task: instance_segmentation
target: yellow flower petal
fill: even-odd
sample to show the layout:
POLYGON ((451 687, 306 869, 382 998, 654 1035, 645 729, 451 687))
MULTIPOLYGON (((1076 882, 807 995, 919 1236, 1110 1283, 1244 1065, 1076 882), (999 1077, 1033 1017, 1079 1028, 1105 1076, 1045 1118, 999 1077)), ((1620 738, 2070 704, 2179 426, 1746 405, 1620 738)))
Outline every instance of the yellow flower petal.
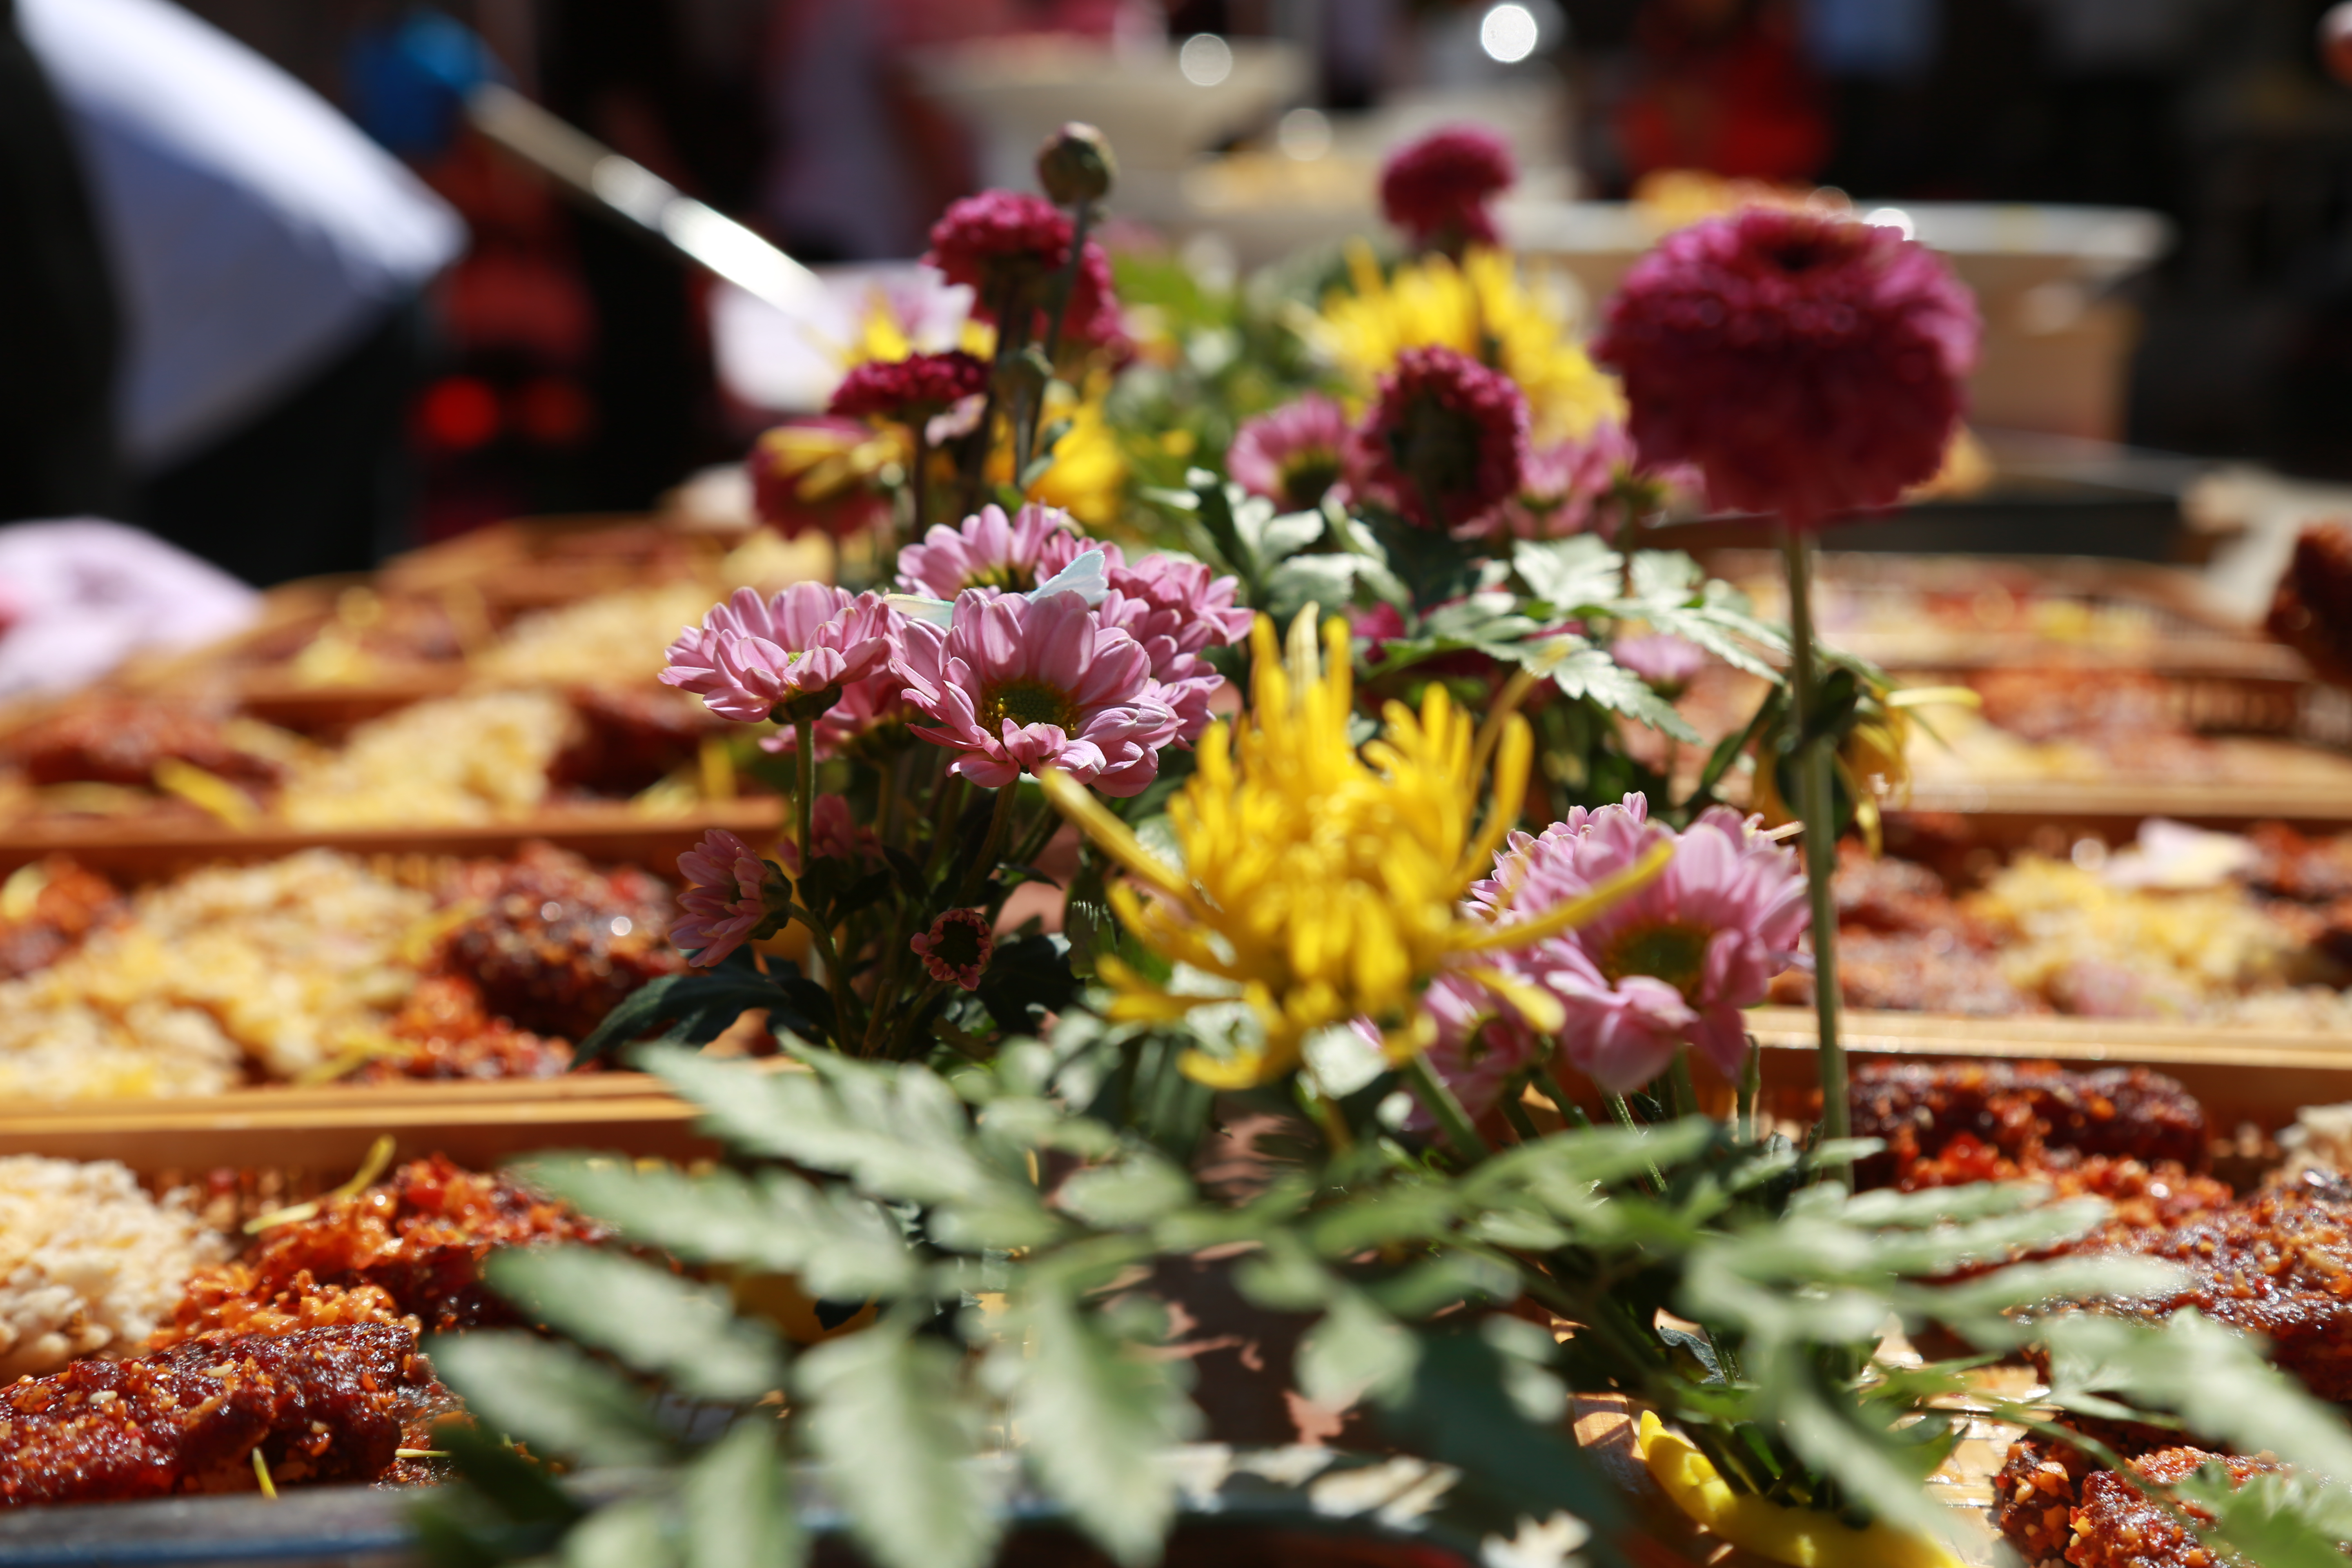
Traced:
POLYGON ((1759 1495, 1735 1492, 1703 1453, 1684 1437, 1667 1431, 1654 1412, 1644 1411, 1635 1442, 1653 1478, 1681 1511, 1729 1543, 1795 1568, 1962 1568, 1960 1558, 1947 1545, 1879 1521, 1858 1531, 1822 1511, 1780 1505, 1759 1495))

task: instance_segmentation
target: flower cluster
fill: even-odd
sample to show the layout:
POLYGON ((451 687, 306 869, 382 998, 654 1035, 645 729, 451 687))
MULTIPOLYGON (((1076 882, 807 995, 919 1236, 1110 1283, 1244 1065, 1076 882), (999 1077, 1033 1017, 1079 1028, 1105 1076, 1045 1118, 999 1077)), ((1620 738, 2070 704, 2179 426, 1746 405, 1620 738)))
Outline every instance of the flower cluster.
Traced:
POLYGON ((1703 473, 1711 500, 1718 507, 1780 514, 1798 528, 1816 527, 1841 512, 1885 506, 1938 470, 1962 412, 1962 380, 1974 363, 1979 325, 1972 299, 1937 256, 1893 230, 1808 211, 1755 208, 1672 234, 1634 267, 1611 304, 1595 354, 1622 374, 1632 405, 1631 433, 1648 463, 1691 463, 1703 473))
POLYGON ((1573 928, 1504 955, 1497 963, 1517 980, 1549 994, 1565 1016, 1557 1037, 1569 1061, 1612 1092, 1629 1092, 1665 1070, 1679 1046, 1692 1044, 1727 1074, 1737 1073, 1748 1051, 1739 1010, 1761 1000, 1772 977, 1803 960, 1798 943, 1809 926, 1804 879, 1795 858, 1726 807, 1711 808, 1682 834, 1649 819, 1645 796, 1633 793, 1620 805, 1574 811, 1538 837, 1515 832, 1496 861, 1495 874, 1470 889, 1473 904, 1507 931, 1517 922, 1542 923, 1554 910, 1616 882, 1663 848, 1673 852, 1661 877, 1573 928))
POLYGON ((1518 493, 1525 469, 1528 437, 1527 403, 1513 381, 1467 356, 1446 348, 1406 349, 1381 384, 1379 397, 1353 437, 1353 456, 1364 489, 1420 527, 1451 530, 1484 526, 1497 508, 1518 493))
MULTIPOLYGON (((1043 320, 1041 298, 1046 279, 1067 264, 1074 230, 1070 218, 1042 197, 1003 190, 987 190, 951 204, 929 233, 930 249, 923 259, 954 283, 971 285, 975 290, 974 315, 993 321, 1008 299, 1022 300, 1043 320)), ((1120 320, 1108 256, 1091 238, 1085 245, 1064 317, 1064 334, 1081 342, 1108 343, 1120 337, 1120 320)))
POLYGON ((900 360, 869 360, 852 368, 832 395, 827 410, 832 416, 909 421, 929 419, 986 390, 988 367, 973 354, 958 350, 939 353, 916 353, 900 360))
POLYGON ((1486 203, 1515 182, 1517 174, 1508 146, 1495 133, 1472 124, 1444 127, 1402 148, 1389 158, 1381 172, 1379 195, 1388 221, 1405 231, 1416 246, 1458 251, 1466 244, 1495 246, 1498 237, 1486 203))

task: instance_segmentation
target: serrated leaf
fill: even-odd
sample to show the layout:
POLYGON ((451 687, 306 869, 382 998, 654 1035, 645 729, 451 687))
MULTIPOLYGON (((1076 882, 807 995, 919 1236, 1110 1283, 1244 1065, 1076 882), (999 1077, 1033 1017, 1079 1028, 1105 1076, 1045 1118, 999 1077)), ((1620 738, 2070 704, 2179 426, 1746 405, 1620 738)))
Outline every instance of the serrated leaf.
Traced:
POLYGON ((999 1534, 994 1490, 975 1461, 982 1416, 960 1380, 961 1359, 946 1342, 912 1334, 910 1323, 894 1316, 859 1332, 828 1341, 801 1356, 794 1382, 808 1406, 805 1424, 814 1451, 827 1467, 827 1479, 850 1513, 854 1535, 884 1568, 978 1568, 989 1562, 999 1534))
POLYGON ((1263 569, 1271 567, 1321 540, 1326 531, 1324 517, 1317 510, 1276 514, 1270 505, 1236 511, 1236 527, 1263 569))
POLYGON ((1513 549, 1512 564, 1533 595, 1565 614, 1604 605, 1618 598, 1623 581, 1623 558, 1596 535, 1583 534, 1555 541, 1520 541, 1513 549))
MULTIPOLYGON (((651 1038, 668 1044, 699 1047, 716 1038, 749 1010, 767 1009, 772 1027, 808 1036, 821 1033, 829 1014, 811 1012, 804 995, 743 963, 732 960, 716 968, 665 976, 647 983, 621 1002, 574 1049, 575 1067, 610 1056, 634 1042, 651 1038)), ((798 971, 778 961, 796 979, 798 971)))
POLYGON ((1181 1167, 1154 1152, 1139 1151, 1116 1163, 1078 1172, 1063 1182, 1055 1194, 1056 1205, 1097 1229, 1119 1229, 1151 1223, 1188 1203, 1193 1195, 1192 1183, 1181 1167))
POLYGON ((2310 1478, 2294 1478, 2273 1473, 2252 1475, 2243 1487, 2232 1487, 2226 1468, 2212 1463, 2174 1488, 2180 1499, 2201 1505, 2214 1518, 2206 1538, 2227 1545, 2263 1568, 2343 1568, 2352 1495, 2310 1478))
POLYGON ((1335 1296, 1323 1316, 1302 1336, 1295 1363, 1299 1388, 1311 1400, 1328 1408, 1345 1408, 1366 1395, 1383 1400, 1411 1385, 1420 1350, 1414 1335, 1362 1293, 1345 1289, 1335 1296))
POLYGON ((737 1422, 725 1437, 696 1459, 685 1473, 680 1497, 687 1526, 684 1568, 794 1568, 806 1557, 806 1545, 793 1510, 778 1438, 780 1427, 771 1414, 756 1410, 737 1422))
POLYGON ((1654 630, 1682 637, 1739 669, 1760 678, 1776 681, 1781 678, 1779 668, 1748 647, 1745 641, 1713 616, 1704 610, 1651 609, 1644 614, 1654 630))
POLYGON ((639 1372, 659 1375, 688 1395, 719 1400, 747 1400, 782 1386, 782 1361, 773 1335, 737 1317, 724 1291, 690 1282, 649 1263, 585 1246, 507 1248, 493 1253, 483 1267, 489 1283, 540 1321, 571 1338, 608 1352, 639 1372))
POLYGON ((568 1344, 518 1331, 479 1331, 436 1339, 429 1349, 437 1372, 487 1426, 520 1438, 544 1453, 597 1465, 628 1466, 657 1464, 669 1457, 673 1447, 643 1395, 620 1373, 568 1344))
POLYGON ((564 1568, 667 1568, 678 1561, 679 1553, 664 1507, 655 1499, 633 1499, 612 1502, 582 1521, 566 1535, 558 1559, 564 1568))
POLYGON ((1636 551, 1630 564, 1632 596, 1638 600, 1681 603, 1694 597, 1706 575, 1695 558, 1680 551, 1636 551))
POLYGON ((1622 1512, 1611 1485, 1590 1458, 1554 1427, 1529 1421, 1509 1386, 1515 1370, 1534 1370, 1476 1333, 1440 1331, 1420 1336, 1413 1376, 1381 1413, 1381 1425, 1409 1444, 1412 1451, 1459 1468, 1474 1486, 1502 1501, 1509 1512, 1541 1519, 1564 1510, 1600 1531, 1612 1527, 1622 1512))
POLYGON ((1587 699, 1605 710, 1623 714, 1685 742, 1697 742, 1700 735, 1676 710, 1637 675, 1617 664, 1606 652, 1572 637, 1558 636, 1519 644, 1513 654, 1528 668, 1546 676, 1568 697, 1587 699))
POLYGON ((804 1285, 819 1297, 850 1299, 901 1294, 916 1287, 921 1268, 896 1223, 874 1203, 844 1190, 824 1191, 782 1170, 767 1170, 754 1177, 723 1168, 691 1176, 666 1166, 643 1169, 612 1159, 553 1157, 528 1163, 520 1168, 526 1180, 615 1227, 628 1239, 661 1247, 688 1261, 741 1265, 765 1271, 801 1274, 804 1285))
POLYGON ((1024 1299, 1013 1310, 1019 1336, 1001 1342, 987 1362, 991 1385, 1009 1400, 1027 1461, 1045 1490, 1066 1507, 1080 1527, 1119 1563, 1137 1566, 1156 1558, 1174 1509, 1175 1487, 1163 1463, 1165 1451, 1194 1436, 1200 1417, 1176 1379, 1177 1362, 1145 1356, 1106 1328, 1097 1315, 1081 1311, 1058 1292, 1046 1291, 1024 1299))

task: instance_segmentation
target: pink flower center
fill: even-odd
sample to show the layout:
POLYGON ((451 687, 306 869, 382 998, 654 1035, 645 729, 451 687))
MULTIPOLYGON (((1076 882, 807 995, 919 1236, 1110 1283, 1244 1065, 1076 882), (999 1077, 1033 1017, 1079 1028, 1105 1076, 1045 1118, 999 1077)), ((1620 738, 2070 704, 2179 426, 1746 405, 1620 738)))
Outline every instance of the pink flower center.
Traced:
POLYGON ((1702 927, 1672 923, 1630 929, 1619 935, 1599 957, 1598 966, 1612 984, 1629 975, 1642 975, 1659 979, 1679 990, 1686 1000, 1696 1000, 1703 978, 1706 954, 1712 933, 1702 927))
POLYGON ((1006 719, 1022 727, 1036 724, 1053 725, 1068 732, 1076 730, 1079 715, 1068 694, 1041 680, 1013 679, 987 688, 979 705, 978 717, 987 731, 999 733, 1006 719))

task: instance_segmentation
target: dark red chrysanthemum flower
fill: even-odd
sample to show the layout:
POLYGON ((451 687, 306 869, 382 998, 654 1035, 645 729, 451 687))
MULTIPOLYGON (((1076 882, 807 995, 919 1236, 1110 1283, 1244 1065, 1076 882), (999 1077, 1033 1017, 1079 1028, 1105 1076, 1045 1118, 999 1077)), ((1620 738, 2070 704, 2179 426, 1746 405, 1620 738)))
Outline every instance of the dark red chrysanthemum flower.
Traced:
MULTIPOLYGON (((1071 219, 1040 196, 992 189, 951 203, 929 234, 931 249, 923 259, 954 282, 975 289, 975 315, 992 322, 1008 289, 1020 289, 1037 311, 1035 333, 1042 336, 1045 318, 1042 304, 1051 278, 1066 263, 1073 233, 1071 219)), ((1119 319, 1108 259, 1099 245, 1090 238, 1085 246, 1064 321, 1064 334, 1078 342, 1112 342, 1120 336, 1119 319)))
POLYGON ((1643 463, 1655 467, 1687 462, 1703 472, 1713 505, 1781 515, 1796 527, 1815 527, 1839 513, 1885 506, 1937 471, 1964 406, 1963 380, 1974 363, 1979 325, 1972 297, 1937 256, 1892 229, 1803 212, 1755 208, 1672 234, 1633 268, 1610 306, 1594 356, 1620 371, 1631 409, 1630 427, 1643 463))
POLYGON ((840 416, 896 419, 935 416, 987 389, 987 365, 971 354, 959 350, 940 353, 917 353, 898 361, 869 361, 853 368, 834 393, 826 412, 840 416))
POLYGON ((1460 529, 1479 523, 1521 488, 1529 416, 1524 396, 1511 380, 1458 352, 1439 346, 1402 350, 1392 371, 1381 380, 1377 400, 1351 438, 1363 489, 1419 526, 1460 529))
POLYGON ((1477 126, 1459 125, 1440 129, 1395 152, 1385 164, 1381 177, 1381 199, 1388 221, 1405 231, 1417 245, 1458 250, 1466 243, 1496 244, 1497 236, 1486 204, 1490 197, 1512 185, 1517 174, 1507 143, 1492 132, 1477 126))

